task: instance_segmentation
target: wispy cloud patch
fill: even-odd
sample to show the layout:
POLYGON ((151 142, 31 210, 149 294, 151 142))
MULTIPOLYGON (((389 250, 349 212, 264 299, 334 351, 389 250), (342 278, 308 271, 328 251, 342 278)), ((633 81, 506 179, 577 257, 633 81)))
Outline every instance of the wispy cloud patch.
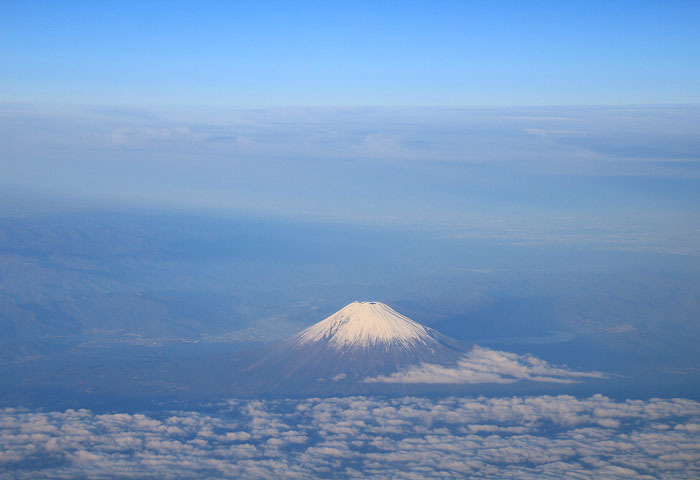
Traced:
POLYGON ((605 375, 601 372, 582 372, 554 366, 545 361, 530 355, 519 355, 512 353, 494 350, 477 346, 460 360, 455 367, 426 363, 385 376, 370 377, 364 380, 367 383, 424 383, 465 384, 488 383, 512 383, 524 380, 538 382, 559 383, 574 383, 587 378, 604 379, 605 375))

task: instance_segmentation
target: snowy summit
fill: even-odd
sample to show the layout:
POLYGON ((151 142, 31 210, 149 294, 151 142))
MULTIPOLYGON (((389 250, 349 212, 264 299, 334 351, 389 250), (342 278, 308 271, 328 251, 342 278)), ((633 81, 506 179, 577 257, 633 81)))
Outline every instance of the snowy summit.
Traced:
POLYGON ((355 301, 327 318, 298 333, 296 337, 297 341, 302 344, 313 342, 326 342, 331 346, 340 349, 351 347, 368 347, 383 344, 394 344, 408 348, 420 344, 429 345, 433 340, 425 327, 405 316, 400 314, 384 303, 373 301, 359 302, 355 301))
MULTIPOLYGON (((454 366, 472 346, 450 338, 399 313, 381 302, 367 301, 351 303, 325 319, 276 344, 265 347, 261 357, 255 360, 246 370, 241 384, 244 391, 261 391, 279 394, 301 394, 308 395, 314 392, 354 394, 360 392, 387 391, 387 383, 364 382, 368 378, 387 378, 399 371, 424 364, 454 366)), ((397 390, 404 391, 405 385, 401 384, 397 390)))

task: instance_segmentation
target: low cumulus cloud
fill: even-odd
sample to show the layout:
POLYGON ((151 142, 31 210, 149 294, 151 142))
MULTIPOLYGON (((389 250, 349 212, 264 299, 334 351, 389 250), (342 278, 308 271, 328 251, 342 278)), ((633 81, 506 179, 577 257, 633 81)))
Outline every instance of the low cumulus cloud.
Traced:
POLYGON ((469 353, 459 360, 455 367, 424 363, 389 375, 366 378, 363 382, 370 383, 408 383, 453 384, 502 383, 512 383, 525 380, 537 382, 560 383, 564 384, 575 383, 587 378, 605 378, 604 374, 600 372, 582 372, 553 366, 545 361, 529 355, 519 355, 512 353, 494 350, 477 346, 469 353))
POLYGON ((683 399, 662 399, 615 401, 600 395, 584 399, 562 396, 433 399, 413 397, 386 399, 360 396, 340 398, 251 401, 230 401, 206 412, 173 412, 150 415, 136 414, 99 414, 86 410, 47 412, 7 409, 0 411, 0 477, 16 479, 43 478, 458 478, 577 478, 581 479, 618 478, 697 478, 700 474, 700 403, 683 399))

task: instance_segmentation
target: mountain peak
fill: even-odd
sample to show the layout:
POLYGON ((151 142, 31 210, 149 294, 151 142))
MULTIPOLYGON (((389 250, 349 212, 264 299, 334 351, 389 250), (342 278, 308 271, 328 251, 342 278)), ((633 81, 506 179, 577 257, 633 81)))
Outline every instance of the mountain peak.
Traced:
POLYGON ((346 306, 327 318, 296 334, 297 343, 304 344, 314 342, 326 342, 331 346, 339 349, 357 347, 368 347, 383 344, 396 344, 407 348, 420 344, 427 344, 433 340, 425 327, 407 317, 400 314, 385 304, 375 301, 356 301, 346 306))
MULTIPOLYGON (((390 375, 402 369, 422 364, 455 365, 469 347, 398 313, 384 303, 373 301, 351 303, 323 320, 274 345, 265 348, 263 356, 248 368, 249 382, 244 388, 278 393, 287 392, 308 394, 312 392, 340 392, 349 393, 386 391, 386 384, 365 383, 363 379, 390 375)), ((400 385, 399 391, 406 386, 400 385)))

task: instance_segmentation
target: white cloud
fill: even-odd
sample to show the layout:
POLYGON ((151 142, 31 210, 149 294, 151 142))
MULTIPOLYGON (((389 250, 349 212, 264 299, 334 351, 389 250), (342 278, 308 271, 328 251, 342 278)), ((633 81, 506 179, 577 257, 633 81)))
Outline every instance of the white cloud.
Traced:
POLYGON ((340 398, 225 402, 216 413, 172 412, 155 417, 136 414, 96 415, 88 411, 40 412, 12 409, 0 410, 0 477, 16 479, 45 478, 334 478, 536 478, 540 479, 571 478, 698 478, 700 474, 700 403, 686 399, 662 399, 617 401, 598 395, 584 399, 567 396, 484 398, 451 397, 436 399, 413 397, 392 398, 352 397, 340 398))
POLYGON ((511 383, 523 380, 554 383, 575 383, 584 378, 605 378, 604 374, 600 372, 583 372, 552 366, 547 362, 530 355, 521 355, 479 347, 475 347, 453 367, 426 363, 384 376, 370 377, 363 380, 367 383, 425 383, 464 384, 489 383, 511 383))

